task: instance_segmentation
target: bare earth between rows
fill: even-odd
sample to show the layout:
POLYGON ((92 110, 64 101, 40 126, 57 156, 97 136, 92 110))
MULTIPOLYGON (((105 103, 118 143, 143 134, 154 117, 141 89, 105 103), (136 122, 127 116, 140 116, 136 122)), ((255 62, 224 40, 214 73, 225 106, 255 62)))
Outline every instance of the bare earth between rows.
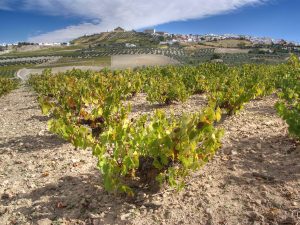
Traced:
MULTIPOLYGON (((140 192, 135 199, 128 199, 106 193, 101 184, 101 177, 96 167, 96 160, 89 151, 76 150, 70 145, 47 131, 47 117, 42 116, 37 104, 35 94, 23 87, 0 99, 0 224, 37 224, 41 225, 54 224, 189 224, 290 224, 295 225, 300 223, 300 149, 288 135, 287 126, 276 114, 274 107, 277 98, 273 96, 250 102, 242 112, 235 116, 228 118, 221 125, 226 131, 222 148, 211 162, 189 177, 187 187, 181 192, 169 190, 154 194, 140 192)), ((193 112, 200 110, 205 103, 205 98, 201 95, 192 97, 187 103, 172 105, 175 114, 186 111, 193 112)), ((131 101, 135 114, 154 112, 157 107, 145 102, 145 96, 141 94, 131 101)))

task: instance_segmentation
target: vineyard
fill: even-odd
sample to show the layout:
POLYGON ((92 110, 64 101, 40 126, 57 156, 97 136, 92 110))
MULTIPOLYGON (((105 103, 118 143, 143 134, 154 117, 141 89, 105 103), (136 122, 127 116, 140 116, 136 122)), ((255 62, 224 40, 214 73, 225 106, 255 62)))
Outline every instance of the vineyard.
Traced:
POLYGON ((136 55, 143 54, 160 55, 164 55, 177 60, 181 61, 186 57, 188 57, 188 55, 183 49, 175 48, 169 48, 165 49, 159 48, 139 47, 130 48, 118 47, 105 47, 107 48, 103 48, 97 49, 98 48, 92 49, 86 49, 81 52, 81 57, 85 58, 109 56, 118 55, 136 55))
POLYGON ((0 68, 3 67, 8 66, 12 66, 17 65, 24 66, 28 64, 37 65, 37 64, 41 64, 47 62, 51 60, 56 60, 59 58, 57 57, 49 57, 44 56, 40 57, 17 57, 1 58, 0 61, 0 68))
MULTIPOLYGON (((15 66, 10 66, 0 67, 0 77, 14 77, 19 69, 23 68, 23 66, 17 65, 13 65, 15 66)), ((27 67, 30 66, 29 67, 32 65, 26 65, 27 67)))
POLYGON ((299 87, 300 65, 297 56, 292 56, 287 63, 276 65, 247 65, 232 67, 222 64, 205 63, 198 66, 177 66, 159 67, 119 71, 104 70, 97 72, 74 70, 52 76, 51 70, 45 70, 42 76, 32 75, 28 82, 39 95, 38 100, 43 113, 52 117, 48 123, 50 130, 71 143, 77 148, 86 149, 91 149, 93 154, 98 160, 98 167, 103 177, 104 186, 107 191, 118 192, 124 192, 130 195, 134 195, 136 186, 141 184, 156 189, 161 185, 167 183, 173 187, 180 189, 184 186, 186 178, 191 172, 198 169, 212 158, 221 145, 221 141, 224 131, 218 126, 228 118, 240 112, 246 103, 276 93, 280 99, 275 106, 279 115, 288 123, 290 133, 296 140, 300 138, 300 116, 299 87), (194 113, 185 113, 178 115, 161 110, 157 110, 151 114, 143 114, 139 116, 132 116, 132 110, 128 101, 141 93, 145 95, 148 102, 154 105, 167 106, 179 102, 184 102, 196 94, 203 94, 206 98, 206 106, 201 111, 194 113))
POLYGON ((19 86, 19 80, 15 79, 8 78, 4 77, 0 77, 0 97, 1 97, 6 94, 15 89, 19 86))
POLYGON ((216 54, 214 48, 206 48, 197 50, 193 52, 187 52, 184 48, 178 47, 159 48, 157 47, 125 47, 122 45, 104 46, 99 46, 80 49, 72 49, 69 51, 59 51, 55 52, 43 50, 43 55, 37 57, 38 53, 32 52, 31 54, 21 55, 2 56, 0 59, 0 71, 13 67, 19 67, 19 69, 30 66, 44 68, 51 67, 70 66, 83 65, 94 66, 99 64, 109 66, 109 59, 111 56, 122 55, 162 55, 173 59, 184 65, 193 65, 197 66, 198 64, 210 62, 213 60, 219 61, 229 65, 235 66, 245 64, 273 64, 284 63, 289 56, 290 55, 284 53, 272 54, 237 53, 226 53, 216 54))
MULTIPOLYGON (((11 66, 0 66, 0 97, 19 87, 20 82, 18 79, 14 78, 18 70, 22 68, 22 66, 18 65, 13 65, 11 66)), ((29 64, 27 64, 27 66, 32 66, 29 64)))
POLYGON ((83 49, 80 53, 77 52, 80 56, 77 55, 73 57, 88 58, 98 57, 118 55, 132 55, 141 54, 162 55, 167 56, 180 62, 183 64, 188 64, 197 65, 203 63, 210 62, 217 55, 219 59, 223 62, 229 65, 241 65, 246 63, 261 64, 276 64, 285 62, 289 55, 290 54, 269 54, 265 55, 259 54, 237 53, 225 54, 227 53, 219 54, 215 54, 215 48, 208 48, 200 49, 191 53, 188 52, 182 48, 171 47, 167 48, 134 47, 135 48, 126 48, 122 47, 107 47, 87 49, 83 49))

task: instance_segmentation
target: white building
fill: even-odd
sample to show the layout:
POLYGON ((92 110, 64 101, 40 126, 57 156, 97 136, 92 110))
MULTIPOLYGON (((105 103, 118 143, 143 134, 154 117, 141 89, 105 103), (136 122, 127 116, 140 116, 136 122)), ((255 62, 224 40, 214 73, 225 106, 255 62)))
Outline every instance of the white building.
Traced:
POLYGON ((135 44, 127 43, 126 42, 125 47, 130 48, 136 47, 136 45, 135 44))
POLYGON ((39 46, 60 46, 63 44, 59 43, 49 43, 45 42, 47 43, 38 43, 39 46))

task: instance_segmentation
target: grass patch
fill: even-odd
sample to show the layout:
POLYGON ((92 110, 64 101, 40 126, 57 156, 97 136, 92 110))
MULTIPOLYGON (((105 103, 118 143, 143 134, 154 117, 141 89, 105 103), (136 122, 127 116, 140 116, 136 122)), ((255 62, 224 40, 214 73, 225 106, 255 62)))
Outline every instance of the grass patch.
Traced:
POLYGON ((57 67, 76 66, 110 66, 111 64, 111 57, 109 56, 105 56, 103 57, 85 58, 80 58, 64 57, 55 62, 52 63, 47 65, 39 65, 34 68, 50 68, 57 67))
POLYGON ((65 47, 54 47, 46 48, 38 50, 30 51, 25 52, 13 51, 9 53, 1 55, 0 58, 11 57, 28 57, 47 56, 70 56, 80 54, 77 52, 81 50, 81 46, 67 46, 65 47))
POLYGON ((14 65, 4 66, 0 66, 0 77, 8 77, 6 78, 14 77, 16 75, 17 71, 23 68, 33 68, 34 64, 26 64, 24 65, 14 65))
POLYGON ((252 45, 252 43, 250 41, 244 40, 226 39, 228 40, 223 40, 207 42, 203 43, 205 45, 213 47, 228 48, 239 48, 243 46, 244 47, 251 47, 252 45))

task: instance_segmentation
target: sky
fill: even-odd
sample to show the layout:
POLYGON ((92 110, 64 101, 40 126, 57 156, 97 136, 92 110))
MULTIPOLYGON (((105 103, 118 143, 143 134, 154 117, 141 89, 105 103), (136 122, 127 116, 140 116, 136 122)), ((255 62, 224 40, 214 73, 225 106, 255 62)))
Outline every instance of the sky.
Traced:
POLYGON ((175 0, 169 1, 161 0, 50 0, 0 0, 0 43, 12 43, 21 41, 40 42, 61 42, 68 41, 83 35, 109 31, 118 26, 129 30, 134 29, 140 31, 147 28, 151 28, 172 33, 193 34, 206 34, 210 33, 219 34, 241 34, 287 40, 300 42, 300 0, 294 0, 175 0))

